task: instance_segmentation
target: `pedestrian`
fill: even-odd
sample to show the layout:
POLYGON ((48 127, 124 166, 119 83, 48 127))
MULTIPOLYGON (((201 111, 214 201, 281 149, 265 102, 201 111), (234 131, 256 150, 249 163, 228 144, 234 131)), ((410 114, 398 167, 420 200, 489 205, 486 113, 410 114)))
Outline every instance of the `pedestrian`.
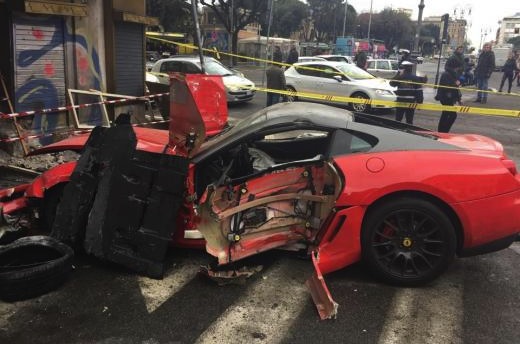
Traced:
MULTIPOLYGON (((447 105, 452 106, 456 104, 462 105, 460 90, 457 88, 460 86, 460 82, 457 77, 457 73, 454 69, 448 68, 442 73, 435 98, 437 100, 443 105, 447 105)), ((438 132, 449 132, 457 117, 457 113, 452 110, 443 110, 438 125, 438 132)))
MULTIPOLYGON (((427 78, 418 76, 413 73, 413 68, 414 64, 408 61, 404 61, 401 65, 401 68, 398 74, 390 81, 390 85, 396 87, 397 102, 410 103, 423 103, 423 92, 421 83, 425 83, 427 78)), ((413 124, 413 120, 415 109, 412 107, 396 107, 396 121, 401 122, 405 115, 407 125, 408 124, 413 124)))
POLYGON ((368 69, 367 68, 367 58, 368 60, 367 54, 363 51, 358 51, 354 58, 354 63, 355 61, 356 66, 364 70, 368 69))
POLYGON ((517 87, 520 87, 520 51, 515 51, 516 69, 516 73, 515 77, 517 81, 517 87))
POLYGON ((475 76, 478 90, 477 99, 473 102, 477 102, 485 104, 487 100, 488 81, 491 75, 495 68, 495 56, 491 48, 491 43, 486 42, 483 47, 483 50, 480 54, 475 71, 475 76))
POLYGON ((286 63, 290 65, 294 64, 294 63, 298 62, 299 55, 295 45, 293 44, 290 49, 286 63))
POLYGON ((275 46, 274 48, 273 57, 273 61, 282 61, 282 52, 280 46, 275 46))
POLYGON ((454 52, 448 59, 445 64, 445 69, 448 68, 455 70, 459 78, 463 75, 466 66, 463 51, 464 51, 464 47, 462 46, 458 46, 454 52))
POLYGON ((500 85, 499 92, 502 92, 504 84, 507 78, 508 84, 508 93, 511 93, 511 89, 516 69, 517 71, 517 66, 516 62, 517 62, 514 58, 512 52, 508 53, 508 58, 504 64, 503 69, 503 74, 502 79, 500 85))
MULTIPOLYGON (((281 67, 282 58, 277 59, 273 61, 270 67, 266 71, 267 83, 266 85, 267 89, 278 90, 285 90, 286 86, 286 81, 284 73, 281 67)), ((267 100, 266 107, 280 102, 280 93, 274 92, 267 92, 267 100)))
POLYGON ((411 62, 410 59, 410 54, 408 50, 404 50, 402 53, 401 59, 399 63, 399 67, 400 67, 402 63, 406 61, 411 62))

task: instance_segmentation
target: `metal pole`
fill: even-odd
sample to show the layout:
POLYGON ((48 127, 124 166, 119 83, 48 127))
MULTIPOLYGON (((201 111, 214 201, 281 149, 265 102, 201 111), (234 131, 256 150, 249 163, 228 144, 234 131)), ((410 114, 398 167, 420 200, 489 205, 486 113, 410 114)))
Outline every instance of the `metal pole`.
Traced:
POLYGON ((415 37, 414 41, 414 45, 413 50, 416 51, 418 50, 419 43, 420 37, 420 33, 422 25, 422 18, 423 10, 425 6, 424 4, 424 0, 421 0, 419 5, 418 8, 419 8, 418 19, 415 37))
POLYGON ((369 43, 370 41, 370 34, 371 28, 372 14, 372 10, 373 0, 371 0, 370 6, 369 21, 368 28, 367 39, 369 43))
MULTIPOLYGON (((229 45, 230 51, 233 55, 234 51, 233 41, 234 29, 234 0, 231 0, 231 10, 230 29, 230 43, 229 45)), ((234 66, 234 62, 235 58, 234 56, 231 56, 231 65, 234 66)))
POLYGON ((197 42, 202 74, 206 73, 205 72, 204 60, 202 46, 202 40, 199 22, 198 20, 197 9, 197 0, 191 0, 192 6, 192 14, 197 36, 197 42))
POLYGON ((342 37, 345 37, 345 32, 347 16, 348 6, 348 1, 346 1, 345 5, 344 18, 342 32, 342 37))
POLYGON ((269 43, 270 29, 271 27, 273 14, 274 0, 269 0, 268 2, 268 6, 270 6, 269 11, 268 26, 267 30, 266 45, 265 51, 264 68, 262 76, 262 85, 264 85, 264 81, 267 67, 267 63, 268 53, 269 43))
POLYGON ((438 85, 439 73, 440 66, 442 54, 442 49, 444 44, 441 42, 440 50, 439 53, 439 57, 437 67, 435 82, 435 85, 438 85))

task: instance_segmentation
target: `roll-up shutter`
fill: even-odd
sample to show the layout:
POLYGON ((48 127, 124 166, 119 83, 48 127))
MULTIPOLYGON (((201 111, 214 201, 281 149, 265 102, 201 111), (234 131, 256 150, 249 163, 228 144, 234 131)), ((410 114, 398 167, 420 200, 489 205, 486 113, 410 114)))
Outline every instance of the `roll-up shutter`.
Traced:
POLYGON ((45 17, 39 16, 25 16, 21 15, 13 18, 14 43, 15 97, 15 103, 16 111, 26 111, 30 110, 54 108, 65 105, 66 101, 65 76, 64 31, 64 21, 62 17, 56 16, 45 17))
POLYGON ((116 57, 115 66, 115 75, 116 93, 133 96, 140 96, 144 95, 144 30, 144 26, 140 24, 124 22, 117 22, 115 29, 115 53, 116 57))

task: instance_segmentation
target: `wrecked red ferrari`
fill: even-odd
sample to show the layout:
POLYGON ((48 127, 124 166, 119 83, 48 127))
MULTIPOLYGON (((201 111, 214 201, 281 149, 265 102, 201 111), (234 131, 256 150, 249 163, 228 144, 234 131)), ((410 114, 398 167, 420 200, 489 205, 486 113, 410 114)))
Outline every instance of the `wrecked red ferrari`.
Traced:
POLYGON ((81 247, 89 253, 155 277, 162 276, 162 260, 169 243, 185 247, 204 247, 222 266, 269 249, 306 250, 312 257, 317 273, 307 282, 322 319, 334 317, 337 307, 327 290, 321 276, 362 260, 377 276, 391 283, 408 286, 426 283, 440 275, 454 258, 491 252, 508 247, 520 231, 520 179, 513 161, 507 158, 500 143, 484 136, 443 134, 376 117, 312 103, 283 103, 261 110, 205 142, 204 124, 190 90, 182 80, 172 79, 172 119, 169 132, 132 127, 123 123, 111 128, 96 128, 90 136, 78 136, 44 148, 41 152, 80 148, 84 151, 77 163, 64 164, 45 172, 30 184, 0 192, 3 220, 15 227, 23 215, 34 214, 59 240, 81 247))

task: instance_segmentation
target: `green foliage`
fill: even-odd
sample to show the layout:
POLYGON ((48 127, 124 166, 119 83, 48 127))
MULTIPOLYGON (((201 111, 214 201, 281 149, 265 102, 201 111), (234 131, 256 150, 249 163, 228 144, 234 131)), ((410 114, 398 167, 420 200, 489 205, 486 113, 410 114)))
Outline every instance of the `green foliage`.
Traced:
MULTIPOLYGON (((314 27, 316 31, 316 39, 320 42, 333 42, 337 36, 341 36, 342 34, 343 23, 345 18, 345 2, 342 0, 306 0, 309 5, 309 10, 312 11, 312 17, 314 20, 314 27)), ((357 14, 355 9, 350 5, 348 5, 345 35, 350 35, 354 33, 357 14)))
MULTIPOLYGON (((300 0, 277 0, 273 9, 273 18, 270 35, 274 36, 276 35, 280 37, 289 38, 291 33, 299 30, 303 19, 307 17, 308 13, 308 6, 300 0)), ((263 33, 265 34, 267 27, 267 18, 262 23, 263 33)))
POLYGON ((262 21, 262 17, 266 17, 268 0, 254 1, 256 0, 200 0, 199 3, 210 8, 214 13, 220 23, 226 28, 228 32, 235 34, 249 24, 262 21), (233 16, 233 29, 231 26, 231 19, 233 16))
MULTIPOLYGON (((370 34, 370 38, 384 41, 387 48, 390 49, 395 46, 402 48, 409 49, 413 43, 415 32, 415 28, 413 23, 409 17, 405 14, 394 10, 390 8, 386 8, 378 13, 373 13, 370 34)), ((368 30, 369 14, 363 13, 358 18, 361 28, 362 38, 366 38, 368 30)))
POLYGON ((507 43, 512 43, 515 50, 519 50, 520 48, 520 36, 515 36, 517 37, 510 38, 507 43))
POLYGON ((191 5, 187 2, 183 0, 148 0, 146 3, 146 9, 147 15, 159 18, 160 24, 166 32, 186 32, 190 30, 192 26, 191 5))

